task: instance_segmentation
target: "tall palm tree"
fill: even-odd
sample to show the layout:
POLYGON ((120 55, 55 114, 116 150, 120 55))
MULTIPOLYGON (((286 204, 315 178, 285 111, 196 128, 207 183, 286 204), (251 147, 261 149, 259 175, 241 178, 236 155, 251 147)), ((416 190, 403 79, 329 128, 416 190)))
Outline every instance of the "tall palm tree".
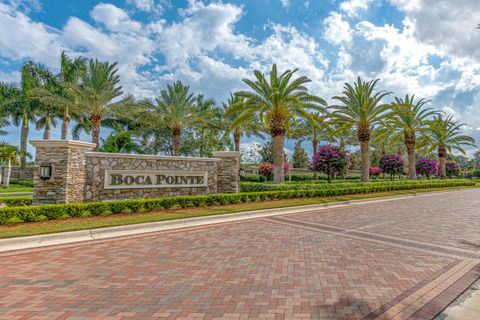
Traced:
POLYGON ((87 71, 81 74, 80 80, 80 84, 72 87, 72 92, 78 99, 80 108, 90 116, 91 126, 92 142, 96 145, 95 150, 98 150, 100 145, 99 142, 100 130, 102 118, 107 115, 113 110, 121 105, 134 103, 133 97, 127 97, 118 101, 114 100, 123 94, 122 88, 119 84, 120 78, 118 74, 117 63, 102 62, 91 59, 87 65, 87 71))
POLYGON ((304 76, 293 78, 298 69, 288 70, 279 75, 277 71, 277 67, 274 63, 268 77, 259 70, 254 71, 255 80, 246 79, 242 80, 250 87, 251 91, 240 91, 235 94, 244 101, 230 108, 229 112, 242 112, 233 124, 234 125, 255 114, 264 122, 272 138, 274 174, 274 180, 276 184, 284 183, 284 140, 287 133, 293 125, 297 122, 297 118, 305 118, 310 119, 314 117, 309 113, 309 110, 322 112, 326 103, 322 98, 309 94, 306 84, 312 80, 304 76))
POLYGON ((233 134, 234 146, 234 151, 240 151, 241 139, 243 135, 250 136, 257 136, 264 139, 263 131, 265 131, 265 127, 261 123, 258 118, 255 114, 250 114, 250 117, 242 119, 242 121, 236 121, 242 111, 234 112, 229 112, 229 110, 232 106, 244 103, 245 100, 236 95, 231 93, 228 99, 226 105, 224 103, 225 117, 229 125, 226 132, 230 132, 233 134))
POLYGON ((409 165, 409 180, 416 180, 416 154, 417 134, 424 134, 427 128, 425 121, 430 117, 438 113, 431 108, 424 108, 424 105, 430 101, 424 99, 420 99, 415 104, 413 94, 410 98, 407 94, 404 99, 395 96, 395 101, 391 105, 392 109, 388 116, 389 117, 388 121, 392 125, 393 129, 403 135, 403 142, 407 150, 409 165))
POLYGON ((460 124, 456 121, 451 116, 445 117, 439 114, 432 119, 427 121, 428 127, 428 134, 424 137, 430 146, 429 153, 437 149, 440 166, 440 175, 443 179, 446 175, 446 162, 447 152, 452 152, 452 150, 456 150, 465 155, 466 153, 462 146, 471 146, 475 147, 475 139, 467 135, 462 134, 461 128, 466 124, 460 123, 460 124))
POLYGON ((27 146, 30 122, 35 120, 40 103, 34 94, 34 90, 44 84, 45 67, 41 66, 30 61, 24 64, 21 69, 21 81, 18 86, 14 84, 6 83, 0 83, 0 90, 3 96, 1 106, 9 115, 12 121, 15 126, 21 126, 20 147, 21 155, 21 159, 20 163, 22 171, 26 168, 27 146))
POLYGON ((180 138, 183 130, 187 128, 196 128, 207 125, 209 120, 209 115, 213 115, 211 111, 202 110, 195 105, 196 99, 194 95, 189 92, 189 87, 184 85, 180 80, 174 83, 167 85, 167 89, 162 90, 160 95, 151 106, 151 111, 148 115, 148 120, 153 127, 163 126, 171 132, 172 146, 172 153, 177 156, 180 155, 180 138))
POLYGON ((352 85, 345 83, 344 88, 343 95, 332 97, 337 100, 342 104, 332 106, 333 111, 332 116, 335 120, 334 121, 342 125, 350 125, 356 128, 357 139, 359 141, 361 153, 361 165, 362 169, 361 178, 362 182, 369 182, 369 144, 373 130, 385 116, 385 111, 390 107, 386 104, 382 103, 382 99, 391 93, 383 91, 375 92, 375 86, 379 80, 365 81, 358 77, 357 82, 352 85))

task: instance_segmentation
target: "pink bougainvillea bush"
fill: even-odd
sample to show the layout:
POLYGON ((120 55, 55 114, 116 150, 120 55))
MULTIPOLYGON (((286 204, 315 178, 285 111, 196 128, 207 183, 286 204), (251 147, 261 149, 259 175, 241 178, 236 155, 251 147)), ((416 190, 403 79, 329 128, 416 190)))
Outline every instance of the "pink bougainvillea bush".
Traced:
POLYGON ((345 170, 349 162, 349 156, 347 152, 341 150, 339 147, 331 145, 326 145, 320 147, 314 154, 311 166, 312 171, 322 172, 326 174, 330 182, 333 177, 342 174, 345 170))
POLYGON ((437 161, 430 159, 418 159, 416 162, 416 171, 417 175, 420 175, 429 178, 434 175, 437 175, 439 171, 439 164, 437 161))
POLYGON ((447 161, 446 164, 446 175, 449 177, 459 177, 461 174, 462 173, 461 168, 458 162, 454 161, 447 161))
POLYGON ((380 161, 380 169, 382 173, 389 174, 392 178, 396 175, 398 175, 403 174, 405 162, 401 155, 399 154, 389 154, 391 155, 386 155, 381 158, 380 161))
POLYGON ((369 174, 371 178, 377 178, 381 173, 381 171, 379 167, 370 167, 369 170, 369 174))

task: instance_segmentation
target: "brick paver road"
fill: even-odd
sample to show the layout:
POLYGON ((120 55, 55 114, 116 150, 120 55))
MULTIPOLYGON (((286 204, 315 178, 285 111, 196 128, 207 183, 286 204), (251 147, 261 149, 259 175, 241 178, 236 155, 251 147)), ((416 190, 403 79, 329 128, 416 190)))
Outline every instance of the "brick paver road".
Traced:
POLYGON ((480 276, 480 189, 325 209, 306 213, 281 216, 117 239, 0 254, 0 319, 151 319, 155 318, 178 319, 413 319, 431 319, 480 276))

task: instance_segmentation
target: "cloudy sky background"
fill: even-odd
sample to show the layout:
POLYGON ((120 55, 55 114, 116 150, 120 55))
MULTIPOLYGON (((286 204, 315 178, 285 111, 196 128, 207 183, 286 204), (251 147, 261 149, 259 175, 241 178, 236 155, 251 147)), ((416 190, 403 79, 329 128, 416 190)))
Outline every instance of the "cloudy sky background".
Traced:
MULTIPOLYGON (((465 131, 480 141, 480 29, 475 29, 480 22, 480 0, 275 0, 218 1, 176 0, 124 0, 99 2, 90 0, 0 0, 0 81, 19 81, 18 69, 24 61, 31 59, 58 71, 60 51, 65 50, 72 56, 81 55, 111 61, 118 61, 124 91, 139 97, 155 97, 166 83, 179 79, 190 85, 193 90, 214 98, 219 102, 224 101, 231 91, 243 88, 241 78, 250 77, 255 68, 266 72, 274 62, 282 69, 297 67, 312 80, 310 87, 312 92, 329 100, 334 95, 339 94, 345 81, 351 82, 358 76, 381 79, 379 86, 400 96, 411 94, 431 100, 430 106, 446 111, 467 124, 465 131)), ((9 127, 9 136, 2 138, 18 146, 19 128, 9 127)), ((41 133, 32 131, 30 138, 41 138, 41 133)), ((59 138, 60 127, 53 131, 53 138, 59 138)))

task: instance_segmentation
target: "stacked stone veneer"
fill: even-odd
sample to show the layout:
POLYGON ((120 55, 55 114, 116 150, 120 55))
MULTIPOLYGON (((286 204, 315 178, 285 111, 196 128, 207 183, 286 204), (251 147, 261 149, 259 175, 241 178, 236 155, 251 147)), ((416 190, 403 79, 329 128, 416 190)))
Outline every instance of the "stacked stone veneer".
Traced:
POLYGON ((239 176, 240 156, 239 152, 215 152, 213 158, 179 157, 119 154, 92 152, 94 145, 90 143, 64 140, 42 140, 30 142, 36 147, 36 152, 34 180, 34 204, 55 203, 69 203, 95 201, 104 201, 161 197, 165 196, 225 193, 234 193, 239 191, 239 176), (177 171, 190 172, 207 172, 207 186, 199 187, 133 188, 129 189, 104 189, 105 170, 177 171), (39 178, 39 166, 47 161, 53 168, 53 177, 46 181, 39 178))
POLYGON ((77 141, 71 141, 41 140, 39 141, 31 141, 31 144, 36 147, 36 156, 35 160, 33 203, 38 204, 73 203, 84 201, 85 184, 86 184, 85 174, 86 152, 93 150, 95 144, 77 141), (47 164, 52 165, 52 177, 46 181, 39 178, 40 172, 40 165, 47 164))
POLYGON ((94 201, 145 198, 153 198, 178 195, 211 194, 217 192, 217 163, 221 159, 207 158, 179 157, 171 157, 121 154, 97 153, 87 153, 85 201, 94 201), (120 189, 104 189, 105 170, 131 170, 154 171, 208 172, 207 187, 174 187, 162 188, 120 189))

